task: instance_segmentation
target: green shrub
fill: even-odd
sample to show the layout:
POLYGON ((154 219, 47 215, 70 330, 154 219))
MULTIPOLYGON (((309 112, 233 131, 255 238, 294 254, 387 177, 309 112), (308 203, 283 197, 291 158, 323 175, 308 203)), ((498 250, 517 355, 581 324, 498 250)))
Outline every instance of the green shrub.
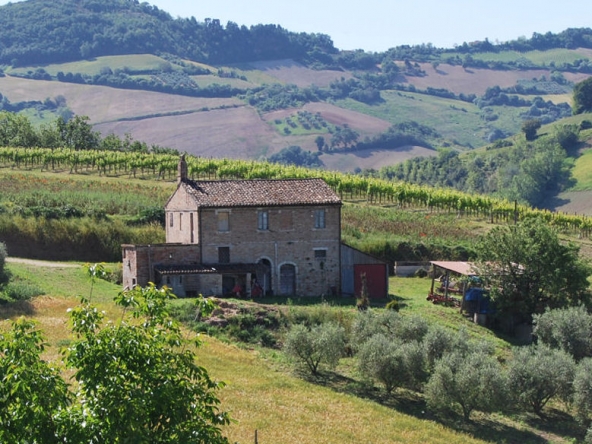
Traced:
POLYGON ((368 311, 361 311, 357 313, 352 325, 350 340, 350 347, 354 352, 358 352, 369 339, 375 335, 383 332, 380 324, 377 320, 377 316, 375 312, 371 310, 368 311))
POLYGON ((232 338, 239 341, 254 344, 260 344, 267 347, 274 347, 277 342, 270 329, 274 330, 279 327, 279 318, 266 312, 256 315, 248 311, 229 318, 227 327, 221 329, 232 338))
POLYGON ((358 364, 360 373, 365 377, 380 382, 384 387, 387 393, 391 393, 396 388, 404 385, 409 374, 403 356, 399 351, 401 344, 380 333, 373 336, 368 340, 362 344, 358 357, 358 364))
MULTIPOLYGON (((224 341, 236 341, 251 344, 259 344, 265 347, 276 347, 278 331, 286 325, 285 319, 280 316, 277 311, 261 309, 254 307, 242 307, 238 314, 225 318, 227 322, 220 325, 211 325, 206 321, 197 317, 194 303, 187 302, 182 304, 176 304, 171 307, 171 315, 178 320, 197 332, 208 334, 224 341)), ((223 318, 223 314, 218 314, 218 318, 223 318)))
POLYGON ((592 444, 592 425, 587 431, 584 441, 584 444, 592 444))
POLYGON ((416 341, 403 342, 387 336, 382 333, 378 333, 365 342, 361 347, 358 357, 358 364, 361 374, 370 379, 376 380, 383 384, 387 393, 391 393, 395 387, 406 387, 417 391, 427 379, 427 374, 425 362, 425 356, 421 344, 416 341))
POLYGON ((395 325, 394 336, 400 339, 404 342, 415 341, 421 342, 427 333, 428 331, 428 324, 426 320, 419 316, 401 316, 399 320, 395 325))
POLYGON ((424 268, 420 268, 416 270, 413 277, 424 278, 428 276, 428 271, 424 268))
POLYGON ((6 301, 17 301, 28 300, 34 297, 45 294, 45 292, 38 286, 27 281, 22 280, 13 281, 6 284, 2 290, 4 297, 3 299, 6 301))

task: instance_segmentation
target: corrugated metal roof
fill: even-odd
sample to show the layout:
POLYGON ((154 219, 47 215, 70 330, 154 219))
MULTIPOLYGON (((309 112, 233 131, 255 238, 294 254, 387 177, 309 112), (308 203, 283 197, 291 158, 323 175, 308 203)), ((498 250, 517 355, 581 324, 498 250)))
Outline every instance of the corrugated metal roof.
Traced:
POLYGON ((275 206, 312 205, 341 205, 341 198, 328 186, 323 179, 288 179, 270 180, 266 179, 242 180, 196 181, 184 179, 181 186, 185 186, 188 192, 192 196, 199 207, 214 207, 275 206))

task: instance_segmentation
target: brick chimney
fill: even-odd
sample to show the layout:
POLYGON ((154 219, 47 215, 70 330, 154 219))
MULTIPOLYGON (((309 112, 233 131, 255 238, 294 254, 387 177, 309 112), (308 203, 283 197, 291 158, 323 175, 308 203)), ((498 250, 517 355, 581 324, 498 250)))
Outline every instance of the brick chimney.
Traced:
POLYGON ((180 159, 179 159, 177 175, 177 183, 180 183, 188 177, 188 171, 187 164, 185 160, 185 155, 181 155, 180 159))

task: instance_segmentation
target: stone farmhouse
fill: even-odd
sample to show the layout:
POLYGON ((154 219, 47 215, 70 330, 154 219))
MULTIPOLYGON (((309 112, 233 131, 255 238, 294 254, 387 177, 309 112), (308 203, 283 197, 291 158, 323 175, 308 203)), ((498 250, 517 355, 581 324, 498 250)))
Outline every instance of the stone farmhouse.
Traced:
POLYGON ((361 287, 361 273, 371 273, 366 279, 375 297, 386 297, 388 281, 387 265, 343 244, 341 240, 341 198, 321 179, 235 180, 195 181, 188 178, 186 162, 182 156, 179 163, 176 190, 165 205, 166 243, 155 245, 122 245, 124 287, 143 286, 150 282, 171 287, 177 296, 212 295, 226 295, 238 292, 246 296, 257 293, 266 294, 313 296, 336 294, 352 294, 361 287))

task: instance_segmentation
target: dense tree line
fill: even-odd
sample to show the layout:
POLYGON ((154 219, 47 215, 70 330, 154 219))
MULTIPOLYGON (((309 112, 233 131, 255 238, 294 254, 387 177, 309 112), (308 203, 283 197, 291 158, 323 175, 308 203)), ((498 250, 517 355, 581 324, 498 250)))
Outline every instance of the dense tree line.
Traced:
MULTIPOLYGON (((558 191, 565 185, 569 175, 563 162, 578 141, 579 128, 573 125, 564 125, 557 128, 554 133, 545 138, 529 141, 517 141, 509 146, 501 140, 495 143, 485 153, 472 153, 462 156, 456 151, 442 149, 435 157, 411 159, 397 165, 380 169, 380 175, 384 178, 402 180, 412 183, 444 187, 452 187, 463 191, 490 194, 527 203, 536 206, 551 192, 558 191)), ((536 139, 536 131, 531 139, 536 139)))
MULTIPOLYGON (((74 116, 70 118, 65 118, 60 115, 52 122, 35 127, 26 116, 2 110, 0 106, 0 146, 29 148, 40 147, 55 149, 56 148, 69 148, 77 150, 98 150, 132 152, 176 153, 178 151, 154 145, 150 146, 143 142, 132 139, 130 135, 121 138, 113 134, 102 137, 100 133, 94 131, 87 116, 74 116)), ((43 106, 50 108, 58 108, 66 104, 61 95, 53 100, 48 98, 43 102, 43 106)))
POLYGON ((56 80, 64 82, 108 86, 118 88, 129 89, 146 90, 172 94, 185 95, 195 97, 232 97, 245 92, 244 90, 232 87, 226 84, 214 84, 203 87, 199 87, 195 81, 188 75, 185 72, 175 71, 170 72, 162 71, 151 73, 150 77, 137 77, 121 71, 111 72, 107 71, 93 76, 88 75, 58 72, 56 80))
POLYGON ((324 165, 321 159, 319 159, 319 153, 314 153, 304 150, 299 146, 291 146, 281 150, 277 153, 272 155, 268 158, 268 161, 274 163, 278 163, 286 165, 292 165, 312 168, 321 167, 324 165))

